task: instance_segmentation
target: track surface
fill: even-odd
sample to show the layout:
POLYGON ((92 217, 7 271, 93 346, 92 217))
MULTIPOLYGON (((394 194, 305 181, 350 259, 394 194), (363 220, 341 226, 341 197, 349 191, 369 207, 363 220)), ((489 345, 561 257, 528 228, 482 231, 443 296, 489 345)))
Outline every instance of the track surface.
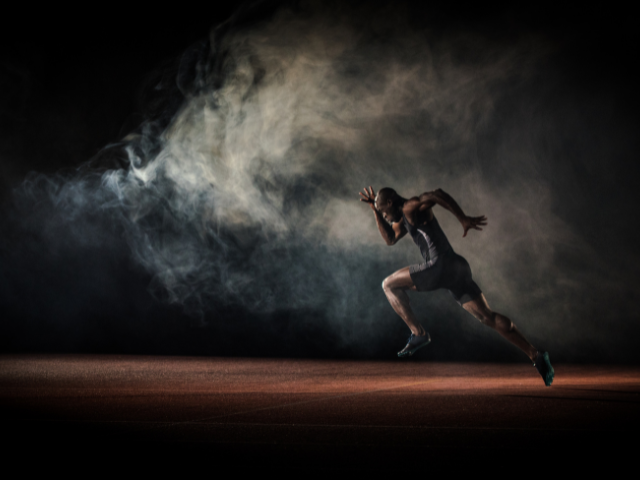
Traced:
POLYGON ((294 468, 412 468, 411 458, 447 460, 482 458, 498 455, 538 456, 545 449, 568 456, 584 450, 617 451, 632 446, 624 439, 640 426, 640 367, 555 365, 556 379, 549 389, 529 364, 462 364, 413 361, 345 361, 74 355, 0 356, 0 416, 18 451, 26 444, 50 448, 87 445, 103 448, 146 448, 158 452, 207 452, 219 461, 236 462, 238 468, 272 465, 294 468))

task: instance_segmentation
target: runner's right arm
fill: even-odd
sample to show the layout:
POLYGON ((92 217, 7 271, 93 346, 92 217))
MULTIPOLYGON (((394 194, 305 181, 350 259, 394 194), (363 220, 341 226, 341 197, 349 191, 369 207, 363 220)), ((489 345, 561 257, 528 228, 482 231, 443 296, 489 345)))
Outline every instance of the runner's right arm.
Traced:
POLYGON ((386 221, 381 213, 375 208, 375 193, 370 186, 368 191, 365 187, 364 191, 367 195, 360 194, 362 198, 360 200, 369 204, 374 213, 377 225, 380 233, 385 242, 389 246, 391 246, 398 242, 407 232, 402 222, 397 222, 390 224, 386 221))
POLYGON ((373 206, 372 206, 375 216, 377 225, 381 235, 388 246, 391 246, 398 242, 407 232, 402 222, 397 222, 390 224, 385 220, 380 212, 373 206))

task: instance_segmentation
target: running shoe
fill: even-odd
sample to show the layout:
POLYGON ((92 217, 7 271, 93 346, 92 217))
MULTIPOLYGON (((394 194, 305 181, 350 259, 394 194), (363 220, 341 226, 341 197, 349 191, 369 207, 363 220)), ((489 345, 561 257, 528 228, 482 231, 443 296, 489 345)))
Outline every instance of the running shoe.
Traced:
POLYGON ((427 334, 423 336, 418 336, 411 334, 405 347, 398 353, 398 357, 405 357, 413 355, 416 351, 425 346, 429 344, 431 340, 429 333, 425 333, 427 334))
POLYGON ((552 384, 554 377, 554 370, 550 362, 549 356, 548 352, 544 351, 545 352, 538 352, 535 360, 534 365, 542 377, 544 381, 546 386, 550 386, 552 384))

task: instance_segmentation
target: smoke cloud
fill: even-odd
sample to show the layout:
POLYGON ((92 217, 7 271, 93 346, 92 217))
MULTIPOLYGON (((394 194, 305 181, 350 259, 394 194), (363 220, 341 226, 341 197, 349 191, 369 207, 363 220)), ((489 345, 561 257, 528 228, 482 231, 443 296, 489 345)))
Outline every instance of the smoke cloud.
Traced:
MULTIPOLYGON (((372 214, 356 193, 365 186, 392 187, 407 198, 440 187, 453 196, 468 215, 488 215, 489 226, 464 238, 455 218, 436 208, 435 212, 456 251, 466 257, 492 308, 511 316, 526 334, 570 359, 602 338, 601 322, 617 322, 634 314, 631 297, 623 299, 639 256, 622 263, 617 255, 628 247, 585 224, 578 214, 593 201, 587 198, 594 181, 613 189, 601 156, 606 149, 604 135, 592 134, 576 152, 574 139, 596 129, 587 111, 599 112, 611 100, 565 97, 569 84, 552 64, 556 47, 540 34, 524 34, 508 41, 477 33, 433 30, 417 26, 406 8, 323 7, 320 2, 304 2, 253 18, 260 5, 245 8, 226 23, 213 28, 208 39, 190 49, 155 86, 160 106, 141 127, 75 173, 50 176, 31 174, 15 193, 14 201, 25 230, 37 232, 47 256, 70 244, 108 250, 125 241, 131 256, 152 278, 149 288, 159 300, 180 305, 192 315, 215 320, 219 308, 235 304, 254 312, 319 312, 328 329, 336 331, 346 346, 377 336, 376 327, 394 316, 379 286, 385 276, 404 266, 420 262, 419 252, 409 239, 390 249, 380 240, 372 214), (576 174, 576 164, 588 172, 586 179, 576 174), (604 252, 600 242, 614 242, 604 252), (608 275, 613 261, 618 275, 608 275)), ((425 325, 460 317, 461 335, 484 335, 481 328, 445 294, 412 295, 417 312, 428 315, 425 325)))

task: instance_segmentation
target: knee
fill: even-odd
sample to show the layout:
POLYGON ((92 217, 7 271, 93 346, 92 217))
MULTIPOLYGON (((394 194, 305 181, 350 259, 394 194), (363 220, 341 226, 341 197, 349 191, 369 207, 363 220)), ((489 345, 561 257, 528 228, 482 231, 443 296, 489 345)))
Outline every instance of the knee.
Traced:
POLYGON ((391 287, 391 277, 388 277, 384 279, 382 283, 382 289, 386 292, 390 291, 391 287))

